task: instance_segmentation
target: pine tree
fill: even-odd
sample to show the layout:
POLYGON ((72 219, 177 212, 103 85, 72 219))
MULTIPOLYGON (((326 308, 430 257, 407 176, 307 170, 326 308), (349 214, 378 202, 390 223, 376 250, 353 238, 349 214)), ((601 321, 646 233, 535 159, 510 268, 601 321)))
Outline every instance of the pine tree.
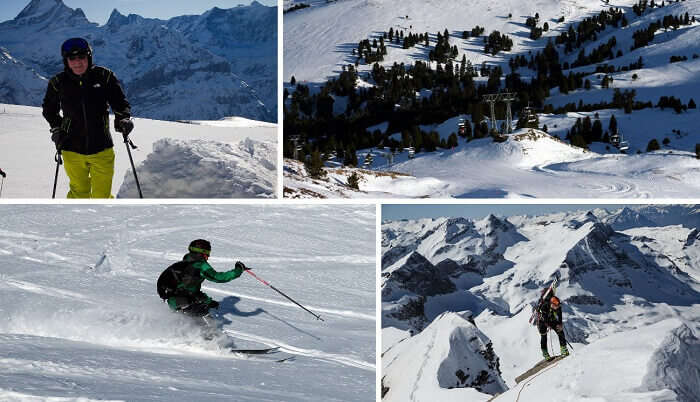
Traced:
POLYGON ((292 76, 290 82, 293 87, 296 83, 296 81, 295 76, 292 76))
POLYGON ((348 186, 357 190, 359 190, 359 182, 360 178, 356 171, 352 171, 354 172, 348 177, 348 186))
POLYGON ((579 147, 584 149, 588 149, 588 146, 582 135, 578 134, 576 134, 571 137, 571 145, 579 147))
POLYGON ((655 151, 660 149, 660 146, 657 140, 655 139, 653 139, 649 141, 646 151, 648 152, 655 151))
POLYGON ((609 130, 612 135, 617 134, 618 130, 617 126, 617 122, 615 117, 616 116, 612 115, 609 124, 609 130))
POLYGON ((457 136, 453 131, 448 138, 447 144, 447 148, 453 148, 457 146, 458 144, 457 136))
POLYGON ((592 128, 592 132, 591 137, 592 141, 601 141, 602 137, 602 124, 600 120, 596 119, 593 123, 592 128))
POLYGON ((310 177, 315 178, 320 178, 326 175, 326 171, 323 168, 324 164, 320 152, 317 148, 316 150, 312 152, 311 158, 307 165, 307 170, 310 177))
POLYGON ((688 103, 687 107, 689 108, 687 109, 696 109, 696 105, 693 99, 691 98, 688 103))
POLYGON ((695 147, 696 159, 700 159, 700 143, 697 143, 695 147))

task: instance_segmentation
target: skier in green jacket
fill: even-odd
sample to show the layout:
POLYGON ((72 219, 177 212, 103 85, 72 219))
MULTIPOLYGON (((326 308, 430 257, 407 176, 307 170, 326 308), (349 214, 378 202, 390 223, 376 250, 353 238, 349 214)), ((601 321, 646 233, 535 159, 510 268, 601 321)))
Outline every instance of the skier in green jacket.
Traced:
POLYGON ((170 282, 171 289, 166 289, 167 303, 171 309, 195 316, 205 316, 211 308, 218 309, 219 303, 200 290, 202 283, 205 279, 213 282, 222 283, 228 282, 239 277, 244 271, 249 269, 240 261, 236 262, 234 269, 224 272, 216 272, 207 261, 211 252, 211 245, 209 241, 202 239, 198 239, 191 242, 188 249, 189 253, 184 256, 181 262, 174 264, 165 271, 159 280, 158 286, 160 291, 163 283, 170 282), (171 270, 169 277, 164 275, 171 270))

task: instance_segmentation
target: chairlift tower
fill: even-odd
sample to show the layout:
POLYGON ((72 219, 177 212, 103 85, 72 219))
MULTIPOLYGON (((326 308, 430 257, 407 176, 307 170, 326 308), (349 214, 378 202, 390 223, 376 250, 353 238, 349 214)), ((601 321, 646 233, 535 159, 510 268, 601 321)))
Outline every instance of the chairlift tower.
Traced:
POLYGON ((500 94, 500 100, 506 103, 506 133, 510 134, 513 130, 511 106, 512 102, 516 101, 517 99, 516 93, 507 92, 500 94))
POLYGON ((488 103, 490 108, 491 132, 497 132, 497 129, 495 115, 495 104, 498 100, 500 94, 483 94, 483 100, 488 103))
POLYGON ((298 152, 299 148, 297 144, 300 139, 300 136, 298 135, 293 135, 289 137, 289 140, 293 142, 294 158, 296 160, 298 160, 298 152))

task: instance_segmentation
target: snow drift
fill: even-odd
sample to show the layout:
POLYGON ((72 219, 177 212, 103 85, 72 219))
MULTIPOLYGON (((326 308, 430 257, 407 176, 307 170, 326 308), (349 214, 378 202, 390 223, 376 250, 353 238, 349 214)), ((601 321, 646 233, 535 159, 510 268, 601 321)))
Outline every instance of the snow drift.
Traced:
MULTIPOLYGON (((274 198, 276 185, 276 146, 247 138, 242 142, 232 145, 213 141, 199 140, 184 141, 166 138, 157 141, 153 146, 153 151, 137 169, 141 186, 149 189, 147 194, 149 198, 238 198, 274 198)), ((136 198, 138 194, 132 171, 125 172, 123 184, 117 196, 123 198, 136 198)))

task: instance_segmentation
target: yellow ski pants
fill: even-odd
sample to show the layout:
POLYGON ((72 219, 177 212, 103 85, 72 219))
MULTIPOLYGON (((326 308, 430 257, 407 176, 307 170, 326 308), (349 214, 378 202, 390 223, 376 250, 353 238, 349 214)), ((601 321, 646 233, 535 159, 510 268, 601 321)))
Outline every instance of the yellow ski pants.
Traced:
POLYGON ((113 148, 109 148, 95 154, 88 155, 67 151, 62 152, 65 170, 70 182, 69 186, 70 190, 67 194, 67 198, 113 198, 111 194, 112 181, 114 172, 114 166, 115 156, 113 148))

